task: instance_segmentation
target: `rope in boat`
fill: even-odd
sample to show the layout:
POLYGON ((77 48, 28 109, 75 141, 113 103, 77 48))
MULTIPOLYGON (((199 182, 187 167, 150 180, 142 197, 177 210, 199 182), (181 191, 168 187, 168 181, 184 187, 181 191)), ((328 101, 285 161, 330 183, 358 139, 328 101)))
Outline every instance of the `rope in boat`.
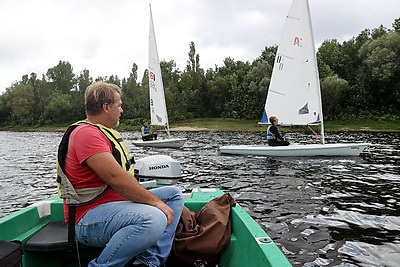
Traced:
POLYGON ((312 132, 315 136, 316 140, 318 141, 319 138, 321 138, 321 135, 319 134, 314 130, 309 126, 311 125, 307 125, 308 127, 312 132))
POLYGON ((75 240, 76 244, 75 244, 77 256, 78 264, 79 267, 82 267, 80 255, 78 245, 78 240, 75 240))

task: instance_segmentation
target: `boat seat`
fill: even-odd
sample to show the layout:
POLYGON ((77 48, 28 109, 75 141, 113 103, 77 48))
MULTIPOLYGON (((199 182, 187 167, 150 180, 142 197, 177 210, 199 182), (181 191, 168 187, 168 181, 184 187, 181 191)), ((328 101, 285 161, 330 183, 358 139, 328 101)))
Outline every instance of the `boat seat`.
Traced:
POLYGON ((103 249, 100 247, 91 247, 84 245, 81 243, 78 244, 78 253, 74 248, 72 251, 68 244, 68 228, 64 221, 57 221, 53 222, 50 222, 38 231, 28 240, 24 243, 23 247, 24 253, 28 258, 32 256, 35 257, 42 257, 46 259, 46 266, 60 266, 60 261, 64 264, 61 266, 87 266, 91 260, 98 257, 103 249))
MULTIPOLYGON (((42 228, 28 240, 24 243, 24 250, 27 251, 49 252, 56 251, 65 251, 69 250, 68 241, 68 229, 66 224, 62 221, 52 221, 42 228)), ((100 250, 96 247, 90 247, 79 243, 79 249, 89 249, 100 250)))
POLYGON ((29 251, 42 251, 40 252, 53 251, 68 250, 68 230, 65 222, 61 221, 53 221, 55 222, 50 222, 30 238, 24 245, 24 250, 29 251))

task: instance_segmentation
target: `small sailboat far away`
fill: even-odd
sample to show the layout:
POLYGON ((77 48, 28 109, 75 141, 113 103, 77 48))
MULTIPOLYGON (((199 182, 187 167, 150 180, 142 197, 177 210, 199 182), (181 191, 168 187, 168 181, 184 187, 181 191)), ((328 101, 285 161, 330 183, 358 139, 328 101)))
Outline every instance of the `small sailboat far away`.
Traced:
POLYGON ((138 140, 133 141, 133 145, 140 146, 160 147, 167 148, 178 148, 183 146, 186 141, 184 138, 171 138, 167 111, 165 97, 160 65, 158 56, 151 8, 150 4, 150 16, 149 39, 149 80, 150 102, 151 125, 164 127, 167 135, 166 138, 146 141, 138 140))
POLYGON ((241 145, 223 146, 219 148, 220 152, 228 154, 255 155, 278 156, 358 156, 370 143, 346 143, 326 144, 325 142, 321 95, 315 49, 308 0, 293 0, 286 21, 275 59, 272 75, 264 110, 261 123, 268 123, 268 117, 274 115, 278 117, 282 125, 311 125, 320 124, 321 132, 321 143, 317 144, 291 144, 287 146, 247 145, 241 145))

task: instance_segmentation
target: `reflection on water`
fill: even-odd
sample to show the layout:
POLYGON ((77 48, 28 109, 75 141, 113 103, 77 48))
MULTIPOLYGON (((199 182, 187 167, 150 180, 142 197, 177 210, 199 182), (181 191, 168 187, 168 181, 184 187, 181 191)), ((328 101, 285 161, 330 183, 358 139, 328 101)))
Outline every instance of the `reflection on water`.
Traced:
MULTIPOLYGON (((166 154, 182 163, 183 178, 178 184, 186 193, 193 187, 218 187, 230 193, 269 234, 282 250, 294 266, 396 266, 400 259, 400 174, 400 134, 370 133, 344 133, 327 135, 327 142, 369 142, 373 144, 360 157, 308 158, 272 158, 257 156, 242 156, 220 155, 217 149, 220 145, 258 143, 263 143, 260 133, 235 132, 180 132, 173 135, 189 139, 182 149, 140 148, 132 145, 130 141, 139 138, 139 134, 125 132, 123 135, 132 154, 137 158, 158 154, 166 154)), ((56 152, 62 133, 49 132, 31 133, 0 132, 0 142, 2 146, 0 161, 0 194, 2 195, 0 217, 43 198, 55 194, 55 160, 56 152)), ((299 141, 305 137, 301 134, 290 134, 292 142, 299 141)))

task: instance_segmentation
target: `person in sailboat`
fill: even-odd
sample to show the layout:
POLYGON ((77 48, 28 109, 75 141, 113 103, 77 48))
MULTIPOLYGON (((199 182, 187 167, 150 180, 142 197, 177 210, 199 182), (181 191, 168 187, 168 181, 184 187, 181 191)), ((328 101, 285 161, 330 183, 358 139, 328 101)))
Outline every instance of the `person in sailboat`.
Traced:
POLYGON ((65 217, 70 227, 74 227, 76 240, 88 246, 103 247, 102 251, 98 257, 89 263, 89 267, 124 266, 129 262, 134 266, 163 266, 171 250, 175 233, 184 205, 184 200, 181 190, 174 186, 165 186, 148 190, 141 185, 134 177, 132 162, 120 133, 112 128, 119 124, 119 120, 122 113, 121 89, 116 85, 102 82, 98 82, 89 86, 85 92, 85 101, 86 119, 73 124, 67 130, 63 137, 58 150, 57 165, 58 183, 61 196, 64 200, 65 217))
POLYGON ((288 146, 289 144, 289 142, 285 140, 284 135, 283 133, 279 132, 279 130, 277 126, 278 122, 278 118, 276 116, 272 116, 269 118, 269 122, 272 124, 268 127, 267 132, 267 137, 268 145, 271 146, 288 146))
POLYGON ((149 126, 148 120, 144 119, 143 122, 143 126, 141 127, 142 139, 144 141, 156 140, 157 138, 157 133, 149 131, 151 130, 149 126))

